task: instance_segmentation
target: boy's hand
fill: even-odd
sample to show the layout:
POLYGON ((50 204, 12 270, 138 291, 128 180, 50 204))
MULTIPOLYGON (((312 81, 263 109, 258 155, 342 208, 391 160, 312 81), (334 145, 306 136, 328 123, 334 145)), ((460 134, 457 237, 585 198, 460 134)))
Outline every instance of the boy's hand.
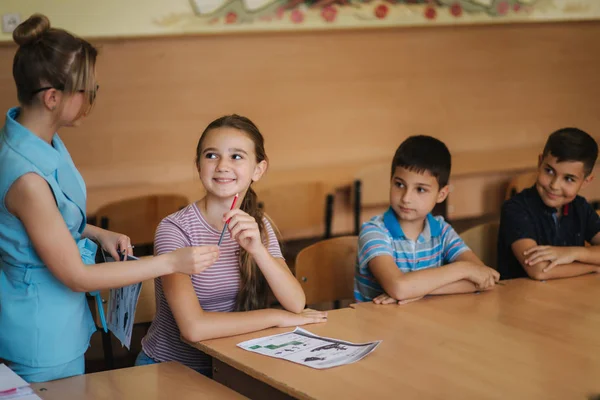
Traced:
POLYGON ((416 301, 421 299, 425 296, 421 296, 416 298, 401 300, 397 300, 391 297, 385 293, 384 293, 373 299, 373 303, 384 305, 389 304, 393 304, 398 303, 396 304, 401 305, 416 301))
POLYGON ((574 263, 577 259, 577 252, 581 249, 578 247, 550 246, 544 245, 538 245, 526 250, 523 254, 526 256, 525 263, 531 266, 541 262, 548 261, 551 263, 542 271, 546 273, 558 265, 574 263))
POLYGON ((409 299, 401 300, 398 301, 398 305, 402 305, 417 301, 425 297, 423 296, 418 297, 409 299))
POLYGON ((495 270, 489 267, 477 264, 470 264, 470 268, 469 275, 467 279, 474 283, 478 290, 484 290, 491 289, 498 282, 500 278, 500 274, 495 270))
POLYGON ((387 304, 393 304, 397 302, 397 300, 391 297, 385 293, 382 293, 382 294, 373 299, 373 303, 378 304, 384 305, 387 304))

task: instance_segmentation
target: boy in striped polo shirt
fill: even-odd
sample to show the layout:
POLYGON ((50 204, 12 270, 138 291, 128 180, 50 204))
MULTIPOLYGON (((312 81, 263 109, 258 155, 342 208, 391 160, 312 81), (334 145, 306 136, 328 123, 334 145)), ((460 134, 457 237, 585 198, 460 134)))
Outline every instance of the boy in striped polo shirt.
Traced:
POLYGON ((441 216, 433 217, 431 212, 436 204, 445 201, 449 191, 448 183, 451 167, 451 155, 444 143, 437 139, 427 136, 412 136, 403 142, 397 150, 392 162, 390 192, 390 208, 384 213, 363 224, 359 237, 359 248, 355 276, 355 299, 360 302, 372 301, 378 304, 404 303, 420 299, 426 295, 465 293, 492 289, 499 279, 499 273, 486 265, 471 251, 448 223, 441 216))

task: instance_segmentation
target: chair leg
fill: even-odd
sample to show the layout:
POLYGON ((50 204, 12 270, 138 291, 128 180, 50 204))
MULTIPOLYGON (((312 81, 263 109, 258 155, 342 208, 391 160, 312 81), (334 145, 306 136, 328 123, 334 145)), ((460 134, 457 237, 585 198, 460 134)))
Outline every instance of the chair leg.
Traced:
POLYGON ((334 195, 329 193, 326 197, 325 212, 325 229, 324 238, 326 239, 332 237, 332 227, 333 213, 334 195))
POLYGON ((341 308, 341 304, 340 300, 335 300, 333 305, 334 307, 334 309, 339 309, 341 308))
MULTIPOLYGON (((104 358, 107 370, 112 370, 114 367, 114 361, 112 348, 112 344, 110 332, 105 332, 101 329, 102 340, 103 346, 104 358)), ((109 223, 109 219, 106 217, 101 217, 100 222, 100 227, 104 229, 108 229, 109 223)), ((103 305, 97 305, 101 307, 103 305)))
POLYGON ((353 187, 354 188, 353 192, 354 198, 353 197, 354 211, 354 235, 359 235, 360 231, 361 213, 361 188, 362 184, 360 180, 355 180, 353 187))
POLYGON ((103 229, 107 229, 108 230, 109 221, 108 217, 101 217, 100 223, 100 227, 103 229))
POLYGON ((110 332, 104 332, 104 330, 101 330, 103 347, 104 357, 107 370, 112 370, 114 367, 114 360, 113 356, 111 336, 110 332))

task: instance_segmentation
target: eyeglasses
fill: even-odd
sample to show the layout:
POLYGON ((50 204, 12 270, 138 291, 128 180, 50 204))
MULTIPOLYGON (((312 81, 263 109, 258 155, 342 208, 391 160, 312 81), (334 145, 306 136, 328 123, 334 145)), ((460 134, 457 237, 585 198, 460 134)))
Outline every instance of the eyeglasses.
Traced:
MULTIPOLYGON (((31 95, 34 95, 43 91, 53 89, 61 91, 64 91, 64 87, 65 86, 61 85, 56 87, 52 86, 44 87, 37 89, 31 92, 31 95)), ((93 91, 94 98, 99 89, 99 85, 96 85, 94 90, 93 91)), ((76 91, 80 93, 84 93, 87 91, 82 89, 83 90, 81 90, 76 91)))

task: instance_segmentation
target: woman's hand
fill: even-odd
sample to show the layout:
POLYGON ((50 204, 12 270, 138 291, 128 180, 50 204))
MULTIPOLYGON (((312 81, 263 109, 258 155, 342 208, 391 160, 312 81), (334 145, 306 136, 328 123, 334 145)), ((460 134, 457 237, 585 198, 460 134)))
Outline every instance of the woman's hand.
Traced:
POLYGON ((181 273, 189 275, 199 274, 206 269, 213 265, 217 260, 219 256, 219 248, 213 245, 213 246, 184 247, 158 257, 166 256, 170 258, 173 268, 173 272, 177 273, 181 273))
POLYGON ((102 248, 106 251, 113 257, 115 261, 120 261, 122 254, 133 255, 133 252, 130 238, 126 235, 102 229, 99 229, 99 231, 96 235, 95 239, 99 242, 102 248))

